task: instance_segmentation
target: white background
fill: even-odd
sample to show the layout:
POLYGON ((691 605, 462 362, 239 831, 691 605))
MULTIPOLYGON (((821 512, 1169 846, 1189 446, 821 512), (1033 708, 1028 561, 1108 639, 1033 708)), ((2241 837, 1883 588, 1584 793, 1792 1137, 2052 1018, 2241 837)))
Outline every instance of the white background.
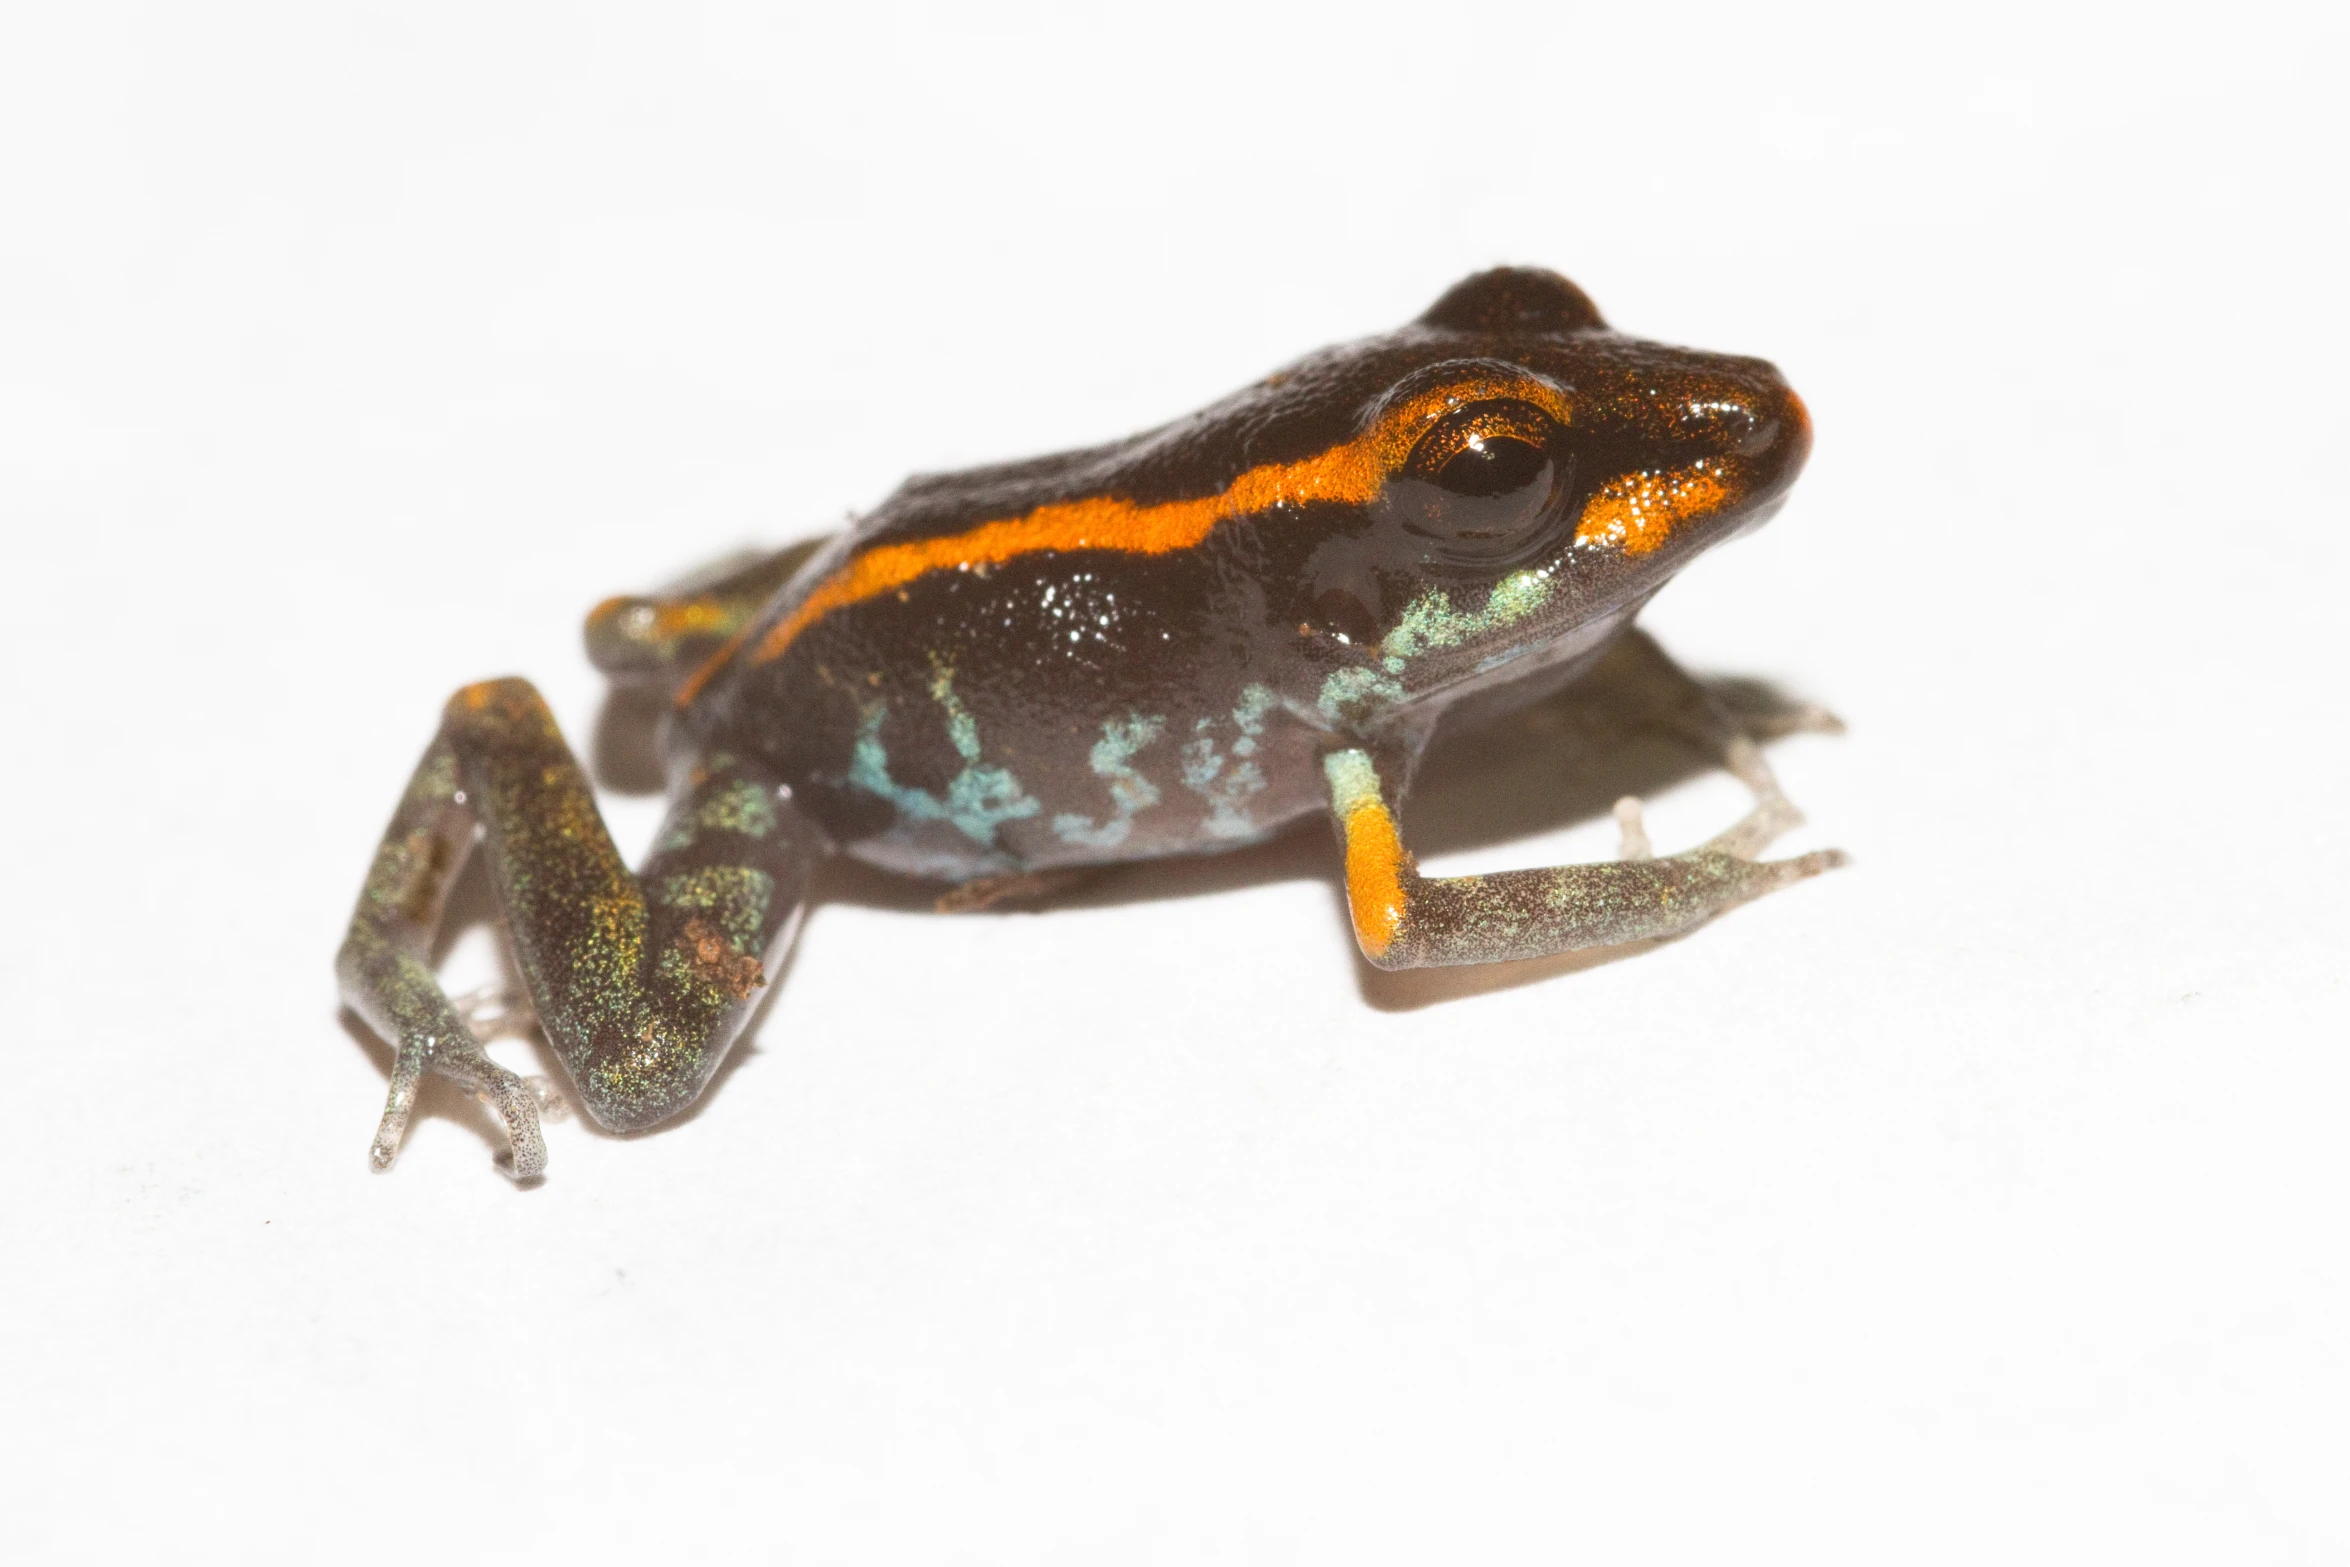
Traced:
MULTIPOLYGON (((2336 8, 1637 6, 1047 9, 1020 15, 404 4, 13 9, 0 30, 0 648, 10 731, 0 955, 0 1553, 11 1560, 603 1558, 717 1551, 811 1562, 2309 1562, 2350 1560, 2350 1096, 2344 651, 2345 33, 2336 8), (1506 259, 1560 267, 1628 331, 1775 358, 1816 414, 1814 462, 1779 521, 1688 571, 1646 622, 1683 659, 1832 705, 1852 732, 1774 748, 1790 792, 1857 864, 1622 962, 1399 984, 1358 965, 1319 832, 1222 866, 1146 872, 1044 915, 937 919, 845 880, 814 917, 757 1036, 693 1118, 637 1141, 555 1126, 550 1179, 525 1193, 494 1174, 483 1117, 437 1090, 391 1175, 365 1168, 385 1057, 339 1019, 328 963, 379 828, 453 686, 527 672, 584 744, 601 699, 576 637, 583 608, 740 544, 824 530, 905 474, 1109 438, 1190 409, 1304 350, 1398 324, 1463 272, 1506 259)), ((1591 822, 1540 836, 1436 846, 1439 870, 1606 855, 1591 822)), ((1665 791, 1651 812, 1662 847, 1695 842, 1742 804, 1718 776, 1665 791)), ((614 831, 641 846, 658 802, 614 796, 614 831)), ((494 938, 473 932, 450 971, 494 971, 494 938)))

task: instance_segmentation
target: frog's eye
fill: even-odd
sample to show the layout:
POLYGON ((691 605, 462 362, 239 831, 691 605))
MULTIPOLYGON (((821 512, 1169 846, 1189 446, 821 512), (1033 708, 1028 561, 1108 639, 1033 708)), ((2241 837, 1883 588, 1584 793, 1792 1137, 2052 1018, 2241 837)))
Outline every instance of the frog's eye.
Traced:
POLYGON ((1446 541, 1476 555, 1506 551, 1521 542, 1554 512, 1565 478, 1557 425, 1544 410, 1517 400, 1497 400, 1468 405, 1450 412, 1420 439, 1390 489, 1404 527, 1417 534, 1446 541))
POLYGON ((1502 500, 1525 495, 1548 476, 1549 459, 1540 447, 1509 434, 1470 436, 1433 477, 1435 485, 1455 496, 1475 500, 1502 500))

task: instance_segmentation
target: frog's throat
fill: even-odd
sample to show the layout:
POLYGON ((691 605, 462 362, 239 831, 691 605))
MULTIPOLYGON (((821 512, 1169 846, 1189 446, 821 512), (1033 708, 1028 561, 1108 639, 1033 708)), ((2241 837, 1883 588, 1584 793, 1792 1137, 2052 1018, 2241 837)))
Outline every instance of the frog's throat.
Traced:
MULTIPOLYGON (((1389 711, 1412 699, 1401 677, 1420 656, 1487 640, 1529 619, 1553 599, 1559 564, 1517 571, 1494 585, 1483 604, 1474 609, 1459 608, 1446 590, 1431 589, 1412 602, 1378 645, 1377 667, 1353 666, 1333 672, 1324 682, 1316 708, 1333 724, 1355 723, 1372 714, 1389 711)), ((1511 662, 1528 650, 1513 646, 1492 653, 1477 666, 1480 672, 1511 662)))

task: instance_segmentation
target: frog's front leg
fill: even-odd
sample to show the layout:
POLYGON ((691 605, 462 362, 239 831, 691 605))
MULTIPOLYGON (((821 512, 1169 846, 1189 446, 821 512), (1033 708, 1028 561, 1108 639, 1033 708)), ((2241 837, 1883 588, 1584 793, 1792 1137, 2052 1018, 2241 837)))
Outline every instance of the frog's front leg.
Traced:
MULTIPOLYGON (((1585 680, 1584 687, 1614 720, 1630 730, 1646 730, 1687 744, 1738 778, 1755 796, 1758 807, 1786 801, 1758 742, 1798 732, 1841 733, 1844 725, 1832 714, 1814 704, 1792 704, 1766 698, 1754 706, 1734 708, 1717 690, 1687 673, 1645 632, 1635 629, 1617 638, 1585 680)), ((1638 841, 1640 831, 1637 802, 1627 800, 1616 807, 1630 840, 1638 841)), ((1785 822, 1780 831, 1801 823, 1799 815, 1785 822)))
POLYGON ((1436 878, 1422 876, 1400 838, 1396 806, 1369 751, 1352 747, 1324 757, 1331 806, 1343 850, 1349 906, 1361 951, 1375 967, 1394 969, 1515 960, 1681 934, 1724 909, 1844 863, 1842 851, 1822 850, 1784 861, 1760 861, 1754 857, 1801 818, 1773 788, 1741 822, 1698 848, 1665 858, 1649 858, 1635 812, 1623 813, 1627 857, 1617 862, 1436 878))
POLYGON ((512 678, 469 686, 452 698, 379 848, 336 965, 347 1003, 397 1048, 391 1089, 371 1157, 380 1169, 395 1157, 422 1075, 436 1071, 486 1100, 507 1125, 513 1175, 535 1177, 545 1164, 536 1098, 525 1081, 488 1060, 430 968, 429 948, 448 890, 478 835, 518 967, 548 1038, 597 1122, 623 1132, 653 1125, 696 1099, 744 1024, 796 927, 810 879, 831 846, 777 788, 721 754, 696 765, 641 873, 632 875, 609 838, 588 781, 535 688, 512 678))

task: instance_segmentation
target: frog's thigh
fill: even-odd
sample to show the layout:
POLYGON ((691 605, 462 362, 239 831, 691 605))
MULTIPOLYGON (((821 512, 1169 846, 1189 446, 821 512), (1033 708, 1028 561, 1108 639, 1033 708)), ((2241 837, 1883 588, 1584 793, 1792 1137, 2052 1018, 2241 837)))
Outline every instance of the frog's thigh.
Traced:
POLYGON ((1349 748, 1324 759, 1332 809, 1345 855, 1347 895, 1358 941, 1369 962, 1390 969, 1514 960, 1679 934, 1733 905, 1844 863, 1841 851, 1826 850, 1772 863, 1751 858, 1798 819, 1782 799, 1766 798, 1747 818, 1707 843, 1679 855, 1445 878, 1422 877, 1400 839, 1394 805, 1368 752, 1349 748))
POLYGON ((605 829, 589 783, 534 688, 518 679, 469 686, 455 696, 382 841, 337 964, 347 1002, 398 1048, 392 1089, 373 1155, 380 1167, 395 1155, 421 1074, 434 1070, 485 1098, 507 1123, 515 1175, 536 1175, 544 1163, 535 1095, 481 1052, 429 967, 429 948, 445 896, 478 827, 515 958, 547 1036, 597 1121, 619 1131, 651 1126, 696 1098, 748 1017, 795 927, 811 876, 830 846, 774 789, 722 757, 708 759, 673 809, 641 874, 631 875, 605 829))

